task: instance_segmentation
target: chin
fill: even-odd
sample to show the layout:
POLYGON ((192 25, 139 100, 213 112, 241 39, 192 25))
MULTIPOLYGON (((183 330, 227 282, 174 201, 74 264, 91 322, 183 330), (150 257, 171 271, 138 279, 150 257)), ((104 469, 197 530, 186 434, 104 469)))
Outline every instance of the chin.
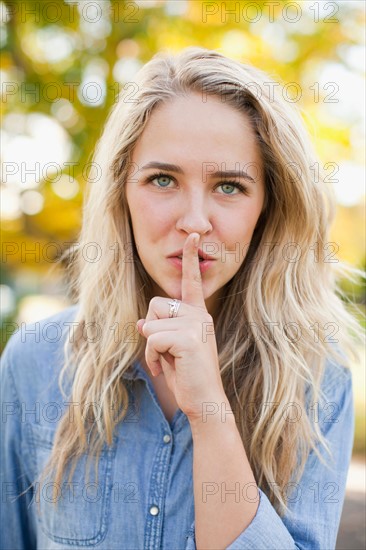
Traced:
POLYGON ((154 295, 157 296, 166 297, 174 299, 175 298, 181 300, 181 289, 174 285, 174 286, 169 287, 169 285, 157 285, 154 289, 154 295))

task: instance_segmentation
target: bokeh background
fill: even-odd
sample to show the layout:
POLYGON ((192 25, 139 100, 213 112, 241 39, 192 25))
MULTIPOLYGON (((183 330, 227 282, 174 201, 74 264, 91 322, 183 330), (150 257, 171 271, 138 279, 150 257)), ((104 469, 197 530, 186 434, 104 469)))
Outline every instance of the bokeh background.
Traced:
MULTIPOLYGON (((285 98, 300 109, 319 156, 319 166, 314 166, 314 179, 323 167, 337 197, 337 216, 331 232, 335 257, 365 270, 365 184, 364 179, 365 113, 364 109, 365 87, 365 5, 364 1, 310 2, 210 2, 197 0, 99 1, 0 2, 1 94, 1 220, 2 258, 0 296, 1 302, 1 350, 20 323, 37 321, 70 305, 60 255, 76 241, 81 222, 83 194, 90 172, 93 149, 102 132, 104 121, 120 90, 133 84, 135 72, 159 50, 175 52, 192 45, 215 49, 242 62, 249 62, 268 72, 280 85, 285 98)), ((364 548, 365 533, 357 527, 352 503, 360 509, 365 498, 365 361, 351 366, 354 378, 356 418, 356 431, 353 462, 349 477, 347 498, 337 548, 364 548)), ((365 308, 365 279, 361 276, 352 283, 343 280, 342 287, 356 306, 351 309, 363 325, 365 308)))

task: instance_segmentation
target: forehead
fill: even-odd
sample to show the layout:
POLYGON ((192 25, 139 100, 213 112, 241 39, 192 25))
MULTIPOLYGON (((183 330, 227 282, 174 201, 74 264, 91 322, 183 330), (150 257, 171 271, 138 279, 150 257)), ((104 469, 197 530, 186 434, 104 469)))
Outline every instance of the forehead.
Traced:
POLYGON ((193 168, 201 167, 203 162, 225 163, 227 168, 233 168, 238 161, 242 164, 254 162, 260 166, 261 161, 259 147, 249 119, 247 115, 224 102, 218 97, 207 96, 203 98, 199 93, 192 93, 184 97, 180 96, 159 105, 153 112, 147 124, 134 149, 133 158, 140 166, 152 160, 161 160, 193 168))

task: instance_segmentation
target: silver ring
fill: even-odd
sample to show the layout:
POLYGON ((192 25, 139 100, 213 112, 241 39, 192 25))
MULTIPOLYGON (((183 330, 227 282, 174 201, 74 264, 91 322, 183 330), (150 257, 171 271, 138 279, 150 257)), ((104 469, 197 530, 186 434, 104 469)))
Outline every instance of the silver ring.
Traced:
POLYGON ((171 302, 168 302, 170 307, 169 312, 169 318, 177 317, 179 308, 181 303, 179 300, 175 299, 171 302))

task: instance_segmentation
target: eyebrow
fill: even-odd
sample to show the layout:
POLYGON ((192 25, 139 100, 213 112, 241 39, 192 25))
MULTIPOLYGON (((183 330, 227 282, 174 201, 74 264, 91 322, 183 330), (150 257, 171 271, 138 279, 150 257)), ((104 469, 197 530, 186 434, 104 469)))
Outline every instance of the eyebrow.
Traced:
MULTIPOLYGON (((256 183, 255 179, 250 176, 246 171, 242 170, 233 170, 223 171, 221 170, 207 174, 212 178, 238 177, 241 177, 253 183, 256 183)), ((180 166, 172 164, 155 161, 151 161, 142 167, 141 170, 145 170, 153 168, 184 174, 183 170, 180 166)))

